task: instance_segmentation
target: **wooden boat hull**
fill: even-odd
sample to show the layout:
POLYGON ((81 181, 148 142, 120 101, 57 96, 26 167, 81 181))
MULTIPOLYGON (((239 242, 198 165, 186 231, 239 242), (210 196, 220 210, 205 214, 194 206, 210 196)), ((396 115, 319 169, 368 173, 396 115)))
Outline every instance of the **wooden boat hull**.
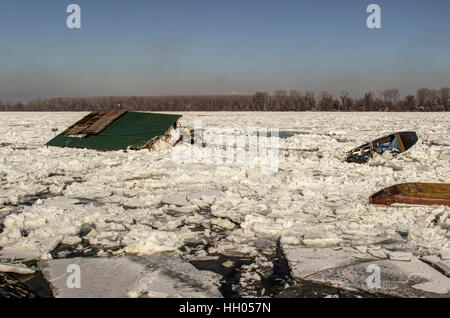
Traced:
POLYGON ((388 187, 374 194, 370 198, 370 203, 377 205, 390 205, 396 203, 410 204, 427 205, 439 205, 450 206, 450 184, 434 183, 405 183, 388 187))

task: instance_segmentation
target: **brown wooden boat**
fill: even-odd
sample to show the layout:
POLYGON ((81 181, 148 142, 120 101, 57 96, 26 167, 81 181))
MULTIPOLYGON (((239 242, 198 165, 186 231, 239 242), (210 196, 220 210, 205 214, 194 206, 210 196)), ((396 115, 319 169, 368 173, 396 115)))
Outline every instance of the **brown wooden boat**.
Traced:
POLYGON ((427 205, 441 205, 450 206, 450 184, 438 183, 405 183, 391 186, 380 191, 374 194, 370 197, 370 203, 377 205, 390 205, 396 203, 410 204, 427 205))

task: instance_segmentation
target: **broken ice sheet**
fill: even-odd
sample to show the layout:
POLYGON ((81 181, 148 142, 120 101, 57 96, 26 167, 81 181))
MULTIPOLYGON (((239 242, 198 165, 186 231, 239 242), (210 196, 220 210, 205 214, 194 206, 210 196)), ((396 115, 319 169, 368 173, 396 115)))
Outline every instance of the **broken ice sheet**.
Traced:
POLYGON ((207 271, 199 271, 175 254, 168 254, 145 257, 78 258, 51 260, 37 264, 52 287, 54 296, 58 298, 93 298, 156 297, 222 297, 217 286, 219 277, 207 271), (67 282, 75 272, 66 272, 69 265, 75 265, 79 267, 80 281, 80 288, 68 288, 67 282))
POLYGON ((35 270, 24 265, 18 264, 6 263, 0 262, 0 272, 13 273, 15 273, 25 275, 34 274, 35 272, 35 270))
POLYGON ((304 279, 324 283, 349 290, 356 289, 382 294, 409 297, 437 295, 448 295, 450 291, 450 279, 418 259, 411 256, 409 260, 405 260, 406 253, 402 253, 402 260, 378 260, 384 258, 386 254, 399 256, 399 253, 385 252, 379 249, 377 254, 375 249, 369 250, 365 257, 358 256, 344 249, 339 250, 331 249, 314 249, 298 247, 294 248, 285 248, 286 257, 292 270, 293 277, 297 279, 304 279), (381 287, 376 289, 371 288, 367 283, 369 265, 376 265, 380 270, 380 277, 381 287))
MULTIPOLYGON (((450 248, 449 217, 450 208, 441 209, 436 216, 434 207, 372 207, 367 197, 378 189, 401 182, 437 182, 450 183, 450 165, 438 157, 449 148, 441 142, 447 138, 450 113, 400 113, 393 117, 387 113, 379 113, 375 119, 371 113, 291 113, 288 122, 284 113, 205 113, 200 114, 205 127, 234 128, 251 127, 257 120, 264 127, 281 127, 285 130, 299 132, 287 138, 280 138, 279 172, 265 176, 259 168, 245 163, 224 164, 176 163, 171 160, 170 151, 108 152, 104 153, 80 149, 47 148, 43 145, 56 134, 50 129, 57 126, 61 129, 83 116, 79 113, 20 113, 2 113, 2 143, 24 146, 29 150, 14 151, 10 146, 0 148, 0 208, 3 226, 0 235, 0 254, 18 250, 34 253, 33 258, 46 257, 62 241, 76 241, 88 233, 81 233, 83 224, 91 224, 97 233, 91 242, 104 245, 119 244, 122 252, 127 247, 137 253, 147 254, 178 250, 188 242, 214 239, 217 244, 213 250, 227 254, 259 254, 254 242, 262 240, 274 243, 280 236, 284 247, 304 246, 303 239, 316 246, 331 244, 335 247, 367 246, 389 244, 389 251, 402 250, 437 255, 440 248, 450 248), (392 132, 392 127, 399 131, 414 129, 423 141, 403 155, 381 166, 355 165, 351 167, 342 161, 345 150, 358 146, 360 140, 370 140, 392 132), (184 200, 161 203, 162 198, 172 194, 183 195, 188 204, 180 206, 172 203, 187 204, 184 200), (317 149, 310 157, 294 149, 317 149), (34 202, 23 201, 29 194, 38 200, 34 202), (55 197, 42 196, 41 191, 46 189, 55 197), (404 234, 403 238, 395 230, 404 234)), ((183 126, 192 126, 199 114, 185 113, 182 120, 183 126)))

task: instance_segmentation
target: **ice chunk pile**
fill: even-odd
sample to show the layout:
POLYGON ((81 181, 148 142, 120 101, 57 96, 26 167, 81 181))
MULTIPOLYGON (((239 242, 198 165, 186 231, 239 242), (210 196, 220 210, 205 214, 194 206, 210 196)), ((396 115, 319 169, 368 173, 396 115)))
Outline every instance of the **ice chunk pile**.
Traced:
POLYGON ((176 163, 171 160, 171 150, 125 152, 99 152, 80 149, 45 148, 44 143, 54 135, 52 128, 57 127, 62 129, 84 115, 76 113, 43 113, 38 116, 34 114, 2 113, 0 131, 0 222, 3 226, 0 235, 0 254, 34 252, 44 259, 60 244, 77 245, 82 240, 92 245, 121 249, 125 254, 151 255, 156 253, 177 251, 187 243, 215 241, 211 252, 253 254, 261 247, 280 238, 283 245, 316 248, 363 246, 370 247, 381 244, 389 244, 424 255, 433 253, 442 248, 449 248, 449 207, 373 207, 368 202, 369 195, 391 184, 405 182, 450 182, 450 164, 442 154, 448 152, 450 113, 398 113, 394 114, 346 113, 200 113, 183 114, 182 125, 192 126, 195 119, 202 118, 204 130, 209 127, 222 129, 255 127, 278 128, 280 132, 279 170, 275 172, 265 173, 250 163, 176 163), (378 158, 375 165, 357 165, 343 162, 345 151, 359 145, 362 140, 372 140, 393 131, 415 130, 421 139, 414 148, 392 160, 378 158))

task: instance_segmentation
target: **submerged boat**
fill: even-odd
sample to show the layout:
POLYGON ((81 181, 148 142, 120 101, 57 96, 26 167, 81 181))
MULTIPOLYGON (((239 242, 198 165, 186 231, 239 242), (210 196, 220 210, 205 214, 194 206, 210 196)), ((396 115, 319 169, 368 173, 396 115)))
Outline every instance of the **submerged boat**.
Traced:
POLYGON ((386 152, 388 152, 394 157, 399 154, 406 151, 412 147, 418 140, 417 134, 414 132, 398 132, 375 140, 371 142, 367 143, 356 148, 347 153, 345 162, 363 163, 367 163, 370 159, 376 155, 382 155, 386 152))
POLYGON ((441 205, 450 206, 450 184, 438 183, 405 183, 391 186, 380 191, 374 194, 370 197, 370 203, 377 205, 390 205, 396 203, 426 205, 441 205))

